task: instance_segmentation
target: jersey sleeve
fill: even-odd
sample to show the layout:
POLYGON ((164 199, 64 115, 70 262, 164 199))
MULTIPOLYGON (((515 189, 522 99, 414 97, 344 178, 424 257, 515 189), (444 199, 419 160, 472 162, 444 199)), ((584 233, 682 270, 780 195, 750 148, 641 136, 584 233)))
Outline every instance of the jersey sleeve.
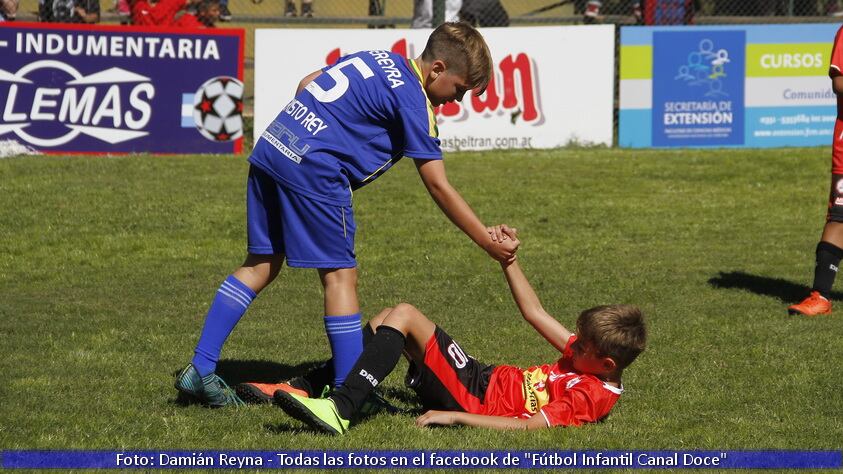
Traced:
POLYGON ((535 416, 542 415, 549 427, 560 426, 579 426, 585 423, 595 422, 606 416, 613 404, 607 404, 599 396, 595 397, 586 384, 579 384, 565 391, 564 395, 543 406, 535 416))
POLYGON ((843 45, 840 43, 843 42, 843 27, 841 27, 835 36, 834 43, 832 49, 829 71, 829 76, 833 78, 837 76, 843 75, 843 45))
POLYGON ((435 118, 430 110, 426 107, 420 108, 403 108, 398 110, 398 116, 404 131, 404 155, 411 158, 422 159, 441 159, 442 155, 435 118))
POLYGON ((571 334, 564 348, 562 353, 563 355, 563 359, 571 359, 573 356, 573 345, 577 338, 576 334, 571 334))

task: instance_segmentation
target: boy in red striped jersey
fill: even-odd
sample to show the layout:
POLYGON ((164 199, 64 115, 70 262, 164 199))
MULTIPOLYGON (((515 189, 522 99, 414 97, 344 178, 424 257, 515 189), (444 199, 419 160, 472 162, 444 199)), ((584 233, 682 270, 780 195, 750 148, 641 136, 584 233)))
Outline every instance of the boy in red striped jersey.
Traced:
MULTIPOLYGON (((584 311, 577 320, 577 335, 571 332, 545 311, 517 262, 513 260, 501 264, 516 303, 525 320, 563 356, 555 362, 523 369, 507 365, 486 365, 467 355, 454 340, 413 306, 403 303, 383 311, 368 323, 375 333, 342 385, 330 392, 326 398, 310 398, 283 390, 275 391, 274 400, 289 415, 320 431, 338 435, 348 430, 350 421, 374 389, 394 368, 403 352, 411 361, 406 381, 417 393, 428 411, 415 420, 418 426, 457 424, 497 429, 536 429, 557 426, 574 426, 601 420, 607 416, 623 391, 621 376, 624 370, 646 347, 646 331, 642 314, 637 307, 626 305, 600 306, 584 311)), ((493 239, 511 239, 519 243, 515 231, 505 226, 489 229, 493 239)))

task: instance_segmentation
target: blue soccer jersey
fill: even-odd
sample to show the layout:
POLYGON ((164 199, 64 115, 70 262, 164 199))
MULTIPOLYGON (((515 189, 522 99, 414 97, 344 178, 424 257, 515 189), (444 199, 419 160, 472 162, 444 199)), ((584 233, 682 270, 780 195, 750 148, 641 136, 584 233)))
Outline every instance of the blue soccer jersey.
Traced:
POLYGON ((442 155, 433 109, 422 86, 420 70, 414 61, 387 51, 363 51, 340 58, 334 65, 328 67, 284 108, 262 134, 249 158, 250 162, 267 172, 282 184, 294 191, 333 205, 346 206, 351 205, 351 192, 373 181, 404 156, 420 159, 441 159, 442 155))

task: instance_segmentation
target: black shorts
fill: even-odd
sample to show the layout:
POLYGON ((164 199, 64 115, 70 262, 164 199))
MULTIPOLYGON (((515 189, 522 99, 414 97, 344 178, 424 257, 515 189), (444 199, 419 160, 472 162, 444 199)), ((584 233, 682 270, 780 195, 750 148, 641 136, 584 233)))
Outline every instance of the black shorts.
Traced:
POLYGON ((826 219, 828 221, 839 222, 843 222, 843 174, 832 174, 832 179, 830 189, 828 208, 826 219))
POLYGON ((451 337, 437 326, 433 335, 425 346, 424 365, 411 361, 405 380, 406 386, 414 390, 421 400, 423 407, 428 409, 482 413, 486 391, 495 366, 484 364, 467 355, 451 337))

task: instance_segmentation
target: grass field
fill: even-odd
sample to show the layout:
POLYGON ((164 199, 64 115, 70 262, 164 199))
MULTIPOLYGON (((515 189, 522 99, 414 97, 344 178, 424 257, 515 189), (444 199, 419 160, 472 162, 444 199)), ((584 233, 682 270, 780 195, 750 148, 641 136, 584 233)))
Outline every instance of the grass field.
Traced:
MULTIPOLYGON (((519 433, 462 428, 418 429, 410 416, 378 415, 339 439, 313 434, 272 406, 213 410, 177 404, 170 374, 190 359, 207 307, 221 280, 240 263, 245 248, 244 195, 247 166, 244 157, 27 157, 0 160, 0 396, 0 448, 347 449, 760 449, 765 448, 842 449, 843 305, 834 316, 811 319, 786 316, 785 305, 803 296, 812 275, 813 251, 823 223, 828 174, 827 148, 772 150, 638 151, 595 149, 449 154, 447 161, 451 180, 486 222, 515 224, 524 240, 519 259, 548 310, 571 327, 580 309, 615 302, 640 304, 649 320, 649 348, 625 374, 626 392, 607 422, 581 428, 519 433)), ((558 356, 519 316, 497 266, 446 220, 424 191, 411 164, 403 162, 375 184, 355 194, 361 302, 365 316, 403 300, 416 304, 481 361, 522 365, 553 361, 558 356)), ((321 319, 321 295, 316 272, 284 269, 279 280, 258 298, 225 347, 219 372, 230 382, 285 378, 329 355, 321 319)), ((414 407, 410 392, 402 387, 404 361, 384 385, 386 395, 403 407, 414 407)))

